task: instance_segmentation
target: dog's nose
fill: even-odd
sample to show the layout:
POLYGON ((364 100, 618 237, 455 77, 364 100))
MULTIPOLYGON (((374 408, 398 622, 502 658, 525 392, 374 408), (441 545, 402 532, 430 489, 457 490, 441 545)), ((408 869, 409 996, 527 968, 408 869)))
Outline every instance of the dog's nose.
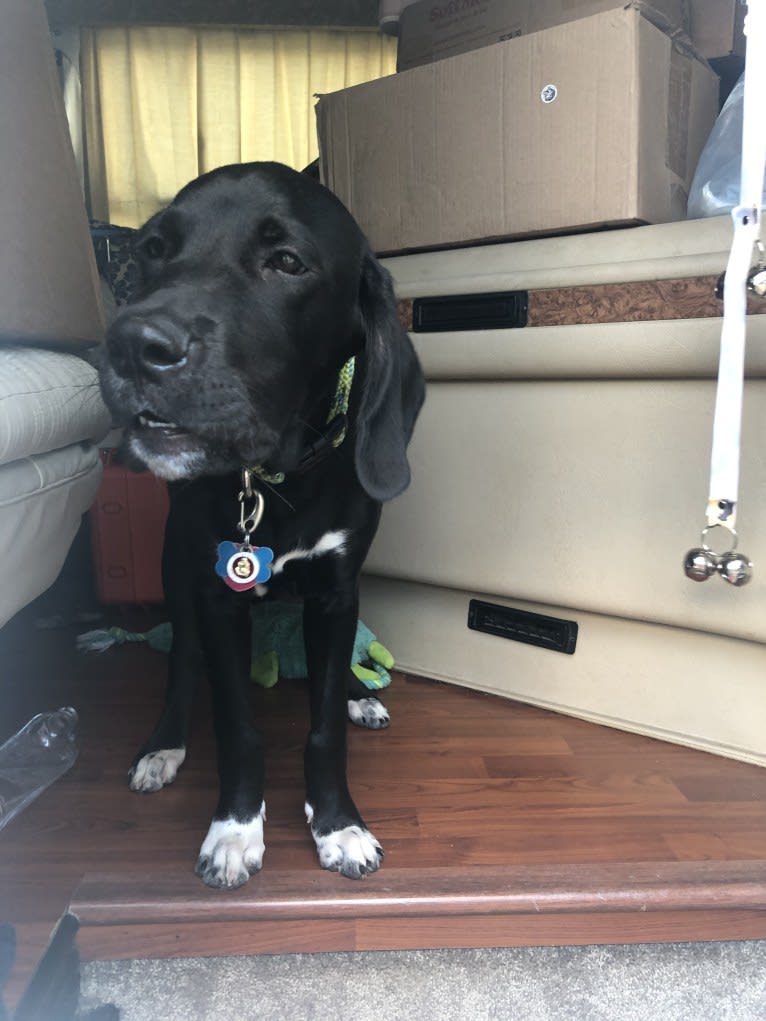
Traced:
POLYGON ((182 368, 187 362, 190 340, 189 332, 169 318, 152 318, 134 317, 123 321, 113 332, 112 343, 113 360, 118 347, 123 356, 130 351, 130 360, 138 372, 152 379, 156 379, 169 372, 182 368))

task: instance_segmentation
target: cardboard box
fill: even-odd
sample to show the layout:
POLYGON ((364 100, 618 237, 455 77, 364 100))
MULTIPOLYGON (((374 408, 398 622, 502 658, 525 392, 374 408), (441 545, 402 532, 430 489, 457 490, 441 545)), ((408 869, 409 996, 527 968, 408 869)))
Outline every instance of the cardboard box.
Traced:
POLYGON ((619 9, 511 40, 319 98, 317 112, 323 180, 351 210, 378 253, 468 244, 487 240, 591 229, 602 226, 684 219, 687 191, 700 153, 717 115, 718 79, 706 65, 674 49, 670 39, 633 9, 619 9))
POLYGON ((400 20, 396 70, 401 71, 519 36, 527 34, 619 7, 633 7, 668 34, 678 34, 687 30, 686 0, 435 0, 420 0, 403 10, 400 20))
POLYGON ((738 0, 689 0, 689 30, 692 41, 697 51, 705 58, 712 59, 727 57, 731 55, 744 56, 745 50, 744 21, 746 9, 738 0))
POLYGON ((28 0, 10 0, 2 5, 2 29, 0 33, 0 269, 0 341, 32 343, 69 347, 100 342, 104 331, 93 248, 90 237, 81 184, 77 172, 44 7, 28 0))

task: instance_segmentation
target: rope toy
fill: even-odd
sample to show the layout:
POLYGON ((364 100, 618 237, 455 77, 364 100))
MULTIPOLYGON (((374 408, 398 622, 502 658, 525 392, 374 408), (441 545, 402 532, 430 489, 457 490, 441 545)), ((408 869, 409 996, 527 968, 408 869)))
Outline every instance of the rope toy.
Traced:
MULTIPOLYGON (((280 677, 291 679, 307 677, 302 624, 302 606, 298 603, 275 601, 258 607, 258 611, 252 615, 253 649, 268 650, 256 654, 251 663, 251 680, 265 688, 273 687, 280 677)), ((370 690, 379 690, 391 684, 391 671, 395 661, 389 650, 378 641, 375 635, 360 619, 357 626, 351 664, 351 668, 356 677, 370 690)), ((168 654, 172 643, 172 625, 166 621, 145 632, 133 632, 117 627, 89 631, 77 636, 77 649, 81 652, 103 652, 115 645, 136 642, 145 642, 156 651, 168 654)))

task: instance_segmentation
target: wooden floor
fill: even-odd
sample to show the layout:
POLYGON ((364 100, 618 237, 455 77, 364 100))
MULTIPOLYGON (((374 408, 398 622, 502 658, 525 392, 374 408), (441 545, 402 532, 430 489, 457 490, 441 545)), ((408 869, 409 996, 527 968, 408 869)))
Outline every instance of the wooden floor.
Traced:
POLYGON ((155 795, 135 795, 126 788, 126 766, 154 720, 162 694, 165 658, 143 646, 125 646, 89 658, 74 653, 74 629, 37 633, 19 629, 3 639, 0 741, 42 708, 72 703, 81 715, 81 756, 72 770, 0 833, 0 919, 18 926, 19 958, 8 998, 17 996, 59 915, 70 905, 82 922, 79 942, 84 958, 98 958, 448 946, 454 947, 766 937, 766 770, 418 678, 398 676, 385 696, 394 721, 387 732, 367 732, 350 726, 350 784, 361 811, 387 852, 381 872, 357 883, 320 870, 303 814, 302 751, 308 714, 303 684, 281 681, 273 690, 253 690, 267 742, 267 847, 263 871, 240 890, 226 893, 206 889, 192 872, 215 802, 214 757, 204 688, 200 691, 189 757, 174 785, 155 795))

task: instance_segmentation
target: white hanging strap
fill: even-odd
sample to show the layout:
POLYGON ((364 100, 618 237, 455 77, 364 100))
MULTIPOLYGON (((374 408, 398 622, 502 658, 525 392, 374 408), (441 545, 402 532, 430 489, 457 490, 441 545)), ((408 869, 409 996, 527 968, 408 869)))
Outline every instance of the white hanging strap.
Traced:
POLYGON ((713 431, 710 484, 706 515, 707 527, 721 526, 735 534, 739 479, 740 443, 745 351, 747 283, 755 249, 761 237, 761 208, 766 160, 766 130, 764 126, 762 100, 766 92, 766 0, 749 0, 745 28, 747 39, 744 96, 740 203, 732 212, 734 234, 724 280, 724 298, 718 382, 713 431))

